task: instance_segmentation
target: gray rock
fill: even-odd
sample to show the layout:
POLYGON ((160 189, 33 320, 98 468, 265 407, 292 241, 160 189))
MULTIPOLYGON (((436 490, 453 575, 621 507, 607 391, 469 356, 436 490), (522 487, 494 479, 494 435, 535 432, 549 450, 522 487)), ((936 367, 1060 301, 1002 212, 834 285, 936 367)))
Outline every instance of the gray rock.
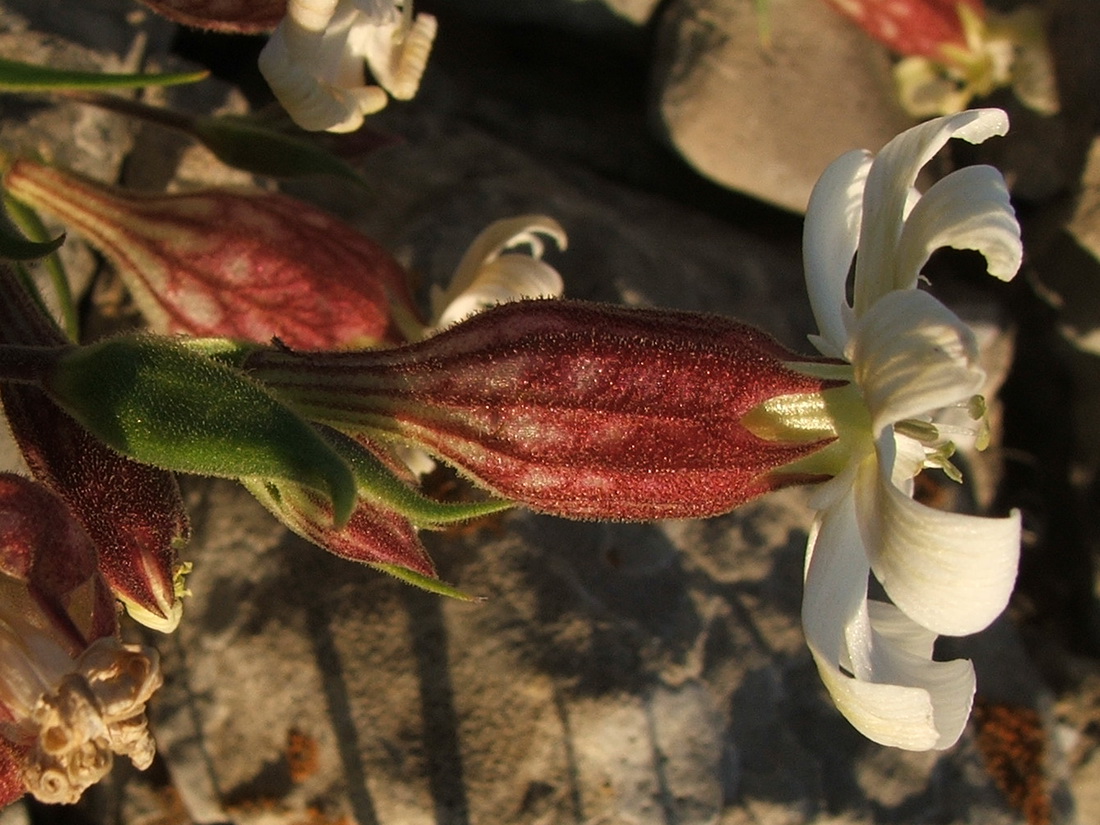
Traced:
POLYGON ((768 5, 771 30, 771 46, 762 43, 753 3, 740 0, 674 0, 660 13, 654 105, 671 143, 698 172, 724 185, 798 213, 804 209, 815 180, 833 159, 854 147, 875 150, 911 123, 896 103, 886 52, 820 0, 772 0, 768 5))
MULTIPOLYGON (((151 637, 162 653, 167 680, 151 711, 169 784, 161 812, 205 824, 290 825, 351 820, 361 823, 725 823, 869 822, 1018 823, 982 765, 971 734, 947 754, 909 754, 874 746, 851 729, 825 696, 799 625, 802 558, 811 515, 801 490, 783 491, 716 519, 641 525, 575 523, 517 511, 470 530, 424 536, 444 578, 487 600, 473 604, 439 599, 332 556, 288 534, 238 486, 230 482, 191 480, 186 484, 195 537, 184 556, 195 563, 184 621, 172 637, 151 637)), ((470 44, 426 77, 424 96, 383 111, 370 126, 402 140, 356 159, 369 184, 365 191, 329 179, 294 183, 286 189, 329 207, 400 254, 427 283, 446 281, 469 241, 492 219, 539 211, 560 219, 570 235, 569 251, 551 255, 573 297, 721 312, 755 323, 802 350, 811 324, 800 273, 797 220, 757 206, 755 221, 672 181, 661 155, 644 151, 631 119, 580 117, 577 108, 540 121, 532 103, 570 94, 503 62, 483 70, 515 82, 522 106, 463 78, 463 65, 481 44, 470 44), (638 169, 615 164, 607 147, 623 149, 638 169)), ((847 141, 760 196, 795 210, 796 189, 839 153, 859 144, 877 149, 895 130, 872 117, 847 141)), ((150 776, 119 780, 117 810, 124 821, 150 821, 150 776)), ((207 156, 188 149, 179 168, 189 183, 224 179, 207 156)), ((806 109, 785 146, 799 153, 816 140, 821 116, 806 109)), ((695 6, 671 4, 665 24, 679 36, 700 21, 695 6)), ((776 48, 782 55, 806 45, 780 45, 794 0, 774 1, 776 48)), ((136 137, 135 158, 155 156, 162 146, 147 133, 136 137)), ((759 123, 778 116, 783 95, 776 86, 774 108, 747 109, 759 123)), ((59 129, 36 137, 66 147, 68 131, 59 129)), ((611 94, 595 104, 618 114, 611 94)))

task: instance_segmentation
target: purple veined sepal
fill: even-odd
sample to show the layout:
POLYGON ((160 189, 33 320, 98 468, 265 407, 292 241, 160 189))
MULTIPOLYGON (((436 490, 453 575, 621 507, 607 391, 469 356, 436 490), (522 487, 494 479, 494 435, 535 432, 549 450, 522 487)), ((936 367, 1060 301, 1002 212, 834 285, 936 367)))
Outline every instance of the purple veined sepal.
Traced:
POLYGON ((306 417, 354 436, 411 444, 447 461, 493 494, 541 512, 576 518, 651 519, 707 516, 725 512, 772 489, 814 479, 782 469, 829 444, 831 438, 776 440, 758 437, 741 420, 764 401, 779 396, 819 393, 832 383, 794 370, 791 364, 807 360, 788 351, 760 330, 721 317, 683 312, 625 308, 569 301, 539 300, 508 303, 485 311, 429 339, 394 349, 339 352, 252 351, 243 367, 306 417))
POLYGON ((408 273, 381 246, 323 210, 282 194, 219 189, 167 195, 131 192, 24 158, 13 162, 3 181, 10 196, 50 215, 87 240, 112 262, 153 332, 204 337, 230 337, 265 342, 275 338, 294 348, 320 349, 400 343, 406 339, 406 331, 422 328, 410 294, 408 273))

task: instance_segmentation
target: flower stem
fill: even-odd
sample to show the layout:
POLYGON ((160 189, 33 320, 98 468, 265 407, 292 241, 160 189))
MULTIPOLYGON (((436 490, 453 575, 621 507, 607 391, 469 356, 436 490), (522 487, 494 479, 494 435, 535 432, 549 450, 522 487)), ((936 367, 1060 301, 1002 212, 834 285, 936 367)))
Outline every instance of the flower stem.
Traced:
POLYGON ((9 381, 23 383, 41 384, 57 362, 72 347, 47 347, 12 345, 0 345, 0 381, 9 381))

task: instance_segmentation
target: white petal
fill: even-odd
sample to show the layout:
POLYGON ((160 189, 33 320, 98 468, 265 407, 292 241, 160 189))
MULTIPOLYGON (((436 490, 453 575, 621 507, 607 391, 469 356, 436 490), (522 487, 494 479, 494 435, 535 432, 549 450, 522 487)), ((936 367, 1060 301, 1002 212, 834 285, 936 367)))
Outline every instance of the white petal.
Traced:
POLYGON ((544 235, 554 241, 562 251, 567 248, 567 238, 564 230, 555 219, 541 215, 524 215, 493 222, 475 238, 463 256, 446 290, 432 294, 432 318, 440 318, 449 305, 475 284, 484 265, 493 261, 505 250, 523 244, 530 246, 534 258, 541 258, 543 246, 539 235, 544 235))
MULTIPOLYGON (((317 67, 328 53, 319 51, 323 40, 308 41, 308 45, 296 50, 291 45, 293 29, 285 18, 275 30, 259 56, 258 65, 274 94, 294 121, 302 128, 313 131, 326 130, 336 132, 352 131, 360 126, 364 115, 378 110, 386 105, 386 93, 376 86, 363 86, 361 68, 359 73, 358 88, 338 88, 324 81, 317 73, 317 67)), ((335 62, 340 64, 341 54, 337 52, 335 62)))
POLYGON ((823 354, 835 357, 841 357, 848 334, 845 312, 848 306, 846 290, 849 272, 858 243, 864 185, 871 162, 870 154, 860 149, 843 155, 828 166, 815 185, 808 202, 803 237, 803 255, 807 289, 820 337, 811 339, 823 354))
POLYGON ((286 17, 297 26, 307 31, 318 32, 324 31, 333 17, 339 4, 339 0, 290 0, 287 4, 286 17))
MULTIPOLYGON (((802 620, 808 644, 823 681, 841 713, 868 738, 885 745, 915 750, 949 747, 958 738, 968 715, 974 688, 973 670, 967 662, 941 663, 930 661, 935 635, 916 625, 893 607, 867 599, 867 557, 856 519, 856 490, 850 488, 817 518, 808 543, 802 620)), ((869 462, 874 473, 874 459, 869 462)))
POLYGON ((894 444, 889 431, 879 441, 879 461, 876 469, 871 462, 861 466, 855 489, 859 525, 873 571, 898 609, 922 626, 939 634, 964 635, 982 630, 1005 608, 1015 581, 1020 545, 1020 516, 1015 512, 1007 518, 986 518, 939 511, 915 502, 893 484, 894 444))
POLYGON ((975 678, 972 664, 963 660, 939 662, 931 660, 935 635, 917 625, 893 605, 871 600, 868 606, 874 637, 872 655, 874 681, 923 689, 929 695, 933 712, 933 725, 939 735, 934 749, 948 748, 957 741, 968 719, 975 689, 975 678))
POLYGON ((995 109, 967 111, 926 122, 910 129, 890 141, 877 156, 868 174, 865 190, 860 243, 856 261, 854 307, 858 318, 894 285, 894 253, 902 228, 911 191, 920 170, 950 138, 957 137, 977 144, 994 135, 1002 135, 1008 130, 1008 119, 1003 111, 995 109))
POLYGON ((481 267, 475 281, 444 309, 436 320, 435 326, 437 330, 458 322, 475 313, 497 304, 528 298, 556 298, 562 296, 564 285, 558 272, 546 263, 524 255, 506 254, 481 267))
POLYGON ((810 487, 807 502, 809 507, 818 511, 827 509, 833 506, 849 493, 855 479, 857 459, 852 459, 850 465, 841 472, 832 478, 810 487))
POLYGON ((915 287, 921 269, 935 250, 944 247, 976 250, 985 257, 990 274, 1002 280, 1012 280, 1023 260, 1020 228, 1009 200, 1008 190, 1000 171, 988 166, 972 166, 953 172, 933 185, 910 213, 898 243, 894 289, 911 289, 915 287))
POLYGON ((935 725, 935 716, 930 694, 926 690, 896 684, 878 684, 857 679, 843 672, 832 662, 819 654, 811 643, 810 649, 822 680, 837 708, 853 726, 869 739, 882 745, 917 751, 929 750, 938 746, 941 736, 935 725))
POLYGON ((908 418, 919 417, 968 399, 979 391, 984 383, 984 373, 977 365, 978 357, 977 344, 969 327, 930 294, 918 290, 891 292, 877 302, 858 324, 849 352, 857 381, 872 418, 872 432, 876 438, 886 426, 908 418))
POLYGON ((849 627, 866 622, 867 583, 870 569, 856 520, 853 488, 849 487, 842 497, 818 516, 808 541, 804 580, 802 619, 806 638, 819 653, 835 664, 843 663, 851 669, 853 665, 847 658, 849 627))
POLYGON ((437 31, 436 17, 422 14, 413 19, 394 13, 391 20, 382 22, 366 21, 357 29, 357 52, 367 63, 375 79, 396 99, 407 100, 415 96, 427 64, 437 31))

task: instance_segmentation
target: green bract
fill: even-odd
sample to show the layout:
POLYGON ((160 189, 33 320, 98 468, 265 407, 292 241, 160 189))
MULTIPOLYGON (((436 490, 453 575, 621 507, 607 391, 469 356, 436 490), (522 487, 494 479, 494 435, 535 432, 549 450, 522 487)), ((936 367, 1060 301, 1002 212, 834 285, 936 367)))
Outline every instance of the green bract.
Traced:
POLYGON ((33 260, 45 257, 59 248, 64 241, 65 235, 46 241, 40 242, 28 239, 13 224, 9 217, 0 210, 0 258, 15 261, 33 260))
POLYGON ((332 502, 335 522, 342 525, 351 514, 356 498, 356 479, 349 467, 316 430, 253 381, 234 370, 167 339, 150 336, 127 336, 69 350, 58 358, 41 383, 54 400, 97 437, 121 453, 138 461, 180 472, 235 478, 269 478, 293 481, 327 494, 332 502))
POLYGON ((419 528, 438 529, 495 513, 514 507, 514 502, 498 499, 461 502, 443 502, 429 498, 396 477, 377 457, 353 440, 334 430, 325 427, 323 431, 337 452, 352 468, 361 495, 404 516, 419 528))

